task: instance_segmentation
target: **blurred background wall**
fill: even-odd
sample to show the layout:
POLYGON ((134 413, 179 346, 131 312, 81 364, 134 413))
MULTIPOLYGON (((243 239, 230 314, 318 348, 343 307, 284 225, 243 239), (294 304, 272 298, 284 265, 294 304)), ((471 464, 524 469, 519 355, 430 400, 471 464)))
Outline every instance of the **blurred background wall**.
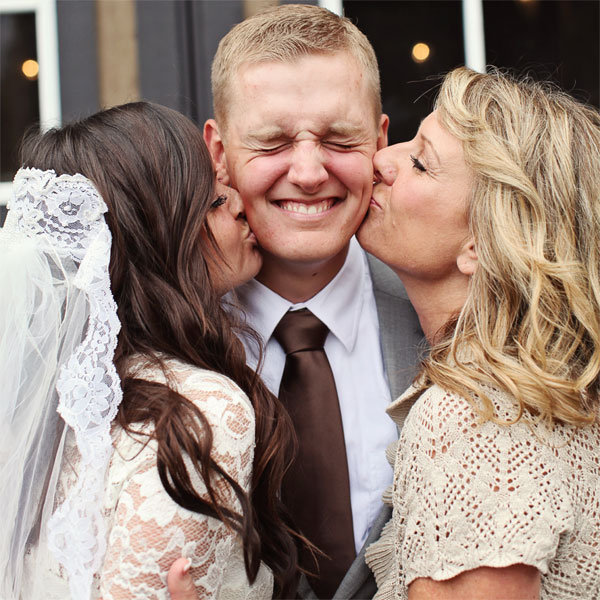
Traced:
MULTIPOLYGON (((290 0, 0 0, 0 164, 0 224, 4 216, 12 178, 18 166, 16 152, 24 130, 39 123, 44 127, 79 118, 106 107, 143 98, 175 108, 201 124, 211 115, 210 64, 220 38, 235 24, 254 12, 290 0)), ((391 116, 390 143, 410 138, 430 108, 440 74, 456 66, 480 61, 551 80, 583 101, 600 107, 600 0, 345 0, 310 0, 349 17, 371 40, 380 62, 384 111, 391 116)))

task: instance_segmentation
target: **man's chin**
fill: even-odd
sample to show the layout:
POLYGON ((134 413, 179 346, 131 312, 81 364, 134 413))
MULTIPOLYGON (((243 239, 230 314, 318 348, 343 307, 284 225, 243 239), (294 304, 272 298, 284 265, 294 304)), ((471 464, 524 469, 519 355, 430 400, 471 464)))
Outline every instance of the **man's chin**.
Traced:
POLYGON ((271 248, 262 244, 261 249, 265 263, 283 265, 288 264, 292 266, 319 264, 335 261, 339 258, 340 254, 346 254, 350 239, 346 242, 341 244, 339 239, 335 240, 335 243, 328 243, 314 239, 305 240, 302 244, 296 243, 295 245, 291 239, 288 247, 277 246, 271 245, 271 248))

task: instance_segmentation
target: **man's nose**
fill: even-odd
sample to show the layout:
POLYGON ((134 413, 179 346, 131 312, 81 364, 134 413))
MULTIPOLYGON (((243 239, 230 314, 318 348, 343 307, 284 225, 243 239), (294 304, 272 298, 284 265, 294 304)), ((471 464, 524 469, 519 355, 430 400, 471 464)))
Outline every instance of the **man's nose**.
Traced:
POLYGON ((312 193, 316 192, 320 185, 327 181, 329 175, 325 167, 321 149, 316 143, 310 142, 301 142, 294 148, 288 173, 288 177, 289 181, 308 193, 312 193))
POLYGON ((384 182, 387 186, 392 186, 397 176, 397 154, 399 143, 397 145, 386 147, 376 152, 373 159, 374 172, 376 180, 384 182))

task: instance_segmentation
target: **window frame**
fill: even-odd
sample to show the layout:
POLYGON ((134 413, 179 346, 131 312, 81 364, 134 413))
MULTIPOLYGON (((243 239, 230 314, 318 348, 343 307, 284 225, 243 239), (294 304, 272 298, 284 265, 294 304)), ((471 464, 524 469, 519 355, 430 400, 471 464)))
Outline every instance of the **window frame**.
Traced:
MULTIPOLYGON (((40 69, 38 83, 40 122, 42 128, 47 129, 61 124, 61 116, 58 39, 56 0, 0 0, 0 13, 35 13, 37 59, 40 69)), ((12 182, 1 181, 0 186, 0 205, 6 205, 11 195, 12 182)))

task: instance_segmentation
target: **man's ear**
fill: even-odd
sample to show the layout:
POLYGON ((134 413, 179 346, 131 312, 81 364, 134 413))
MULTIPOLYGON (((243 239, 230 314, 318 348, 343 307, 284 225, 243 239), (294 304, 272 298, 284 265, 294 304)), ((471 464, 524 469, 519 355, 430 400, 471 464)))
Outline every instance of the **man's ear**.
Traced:
POLYGON ((471 276, 475 273, 478 263, 478 257, 475 248, 474 240, 471 237, 462 247, 456 260, 459 271, 465 275, 471 276))
POLYGON ((226 157, 222 137, 220 134, 217 122, 213 119, 208 119, 205 123, 203 133, 205 142, 209 151, 214 164, 217 180, 226 185, 230 185, 230 179, 228 175, 226 157))
POLYGON ((389 117, 385 114, 381 114, 378 132, 377 145, 377 150, 387 147, 388 143, 388 139, 389 117))

